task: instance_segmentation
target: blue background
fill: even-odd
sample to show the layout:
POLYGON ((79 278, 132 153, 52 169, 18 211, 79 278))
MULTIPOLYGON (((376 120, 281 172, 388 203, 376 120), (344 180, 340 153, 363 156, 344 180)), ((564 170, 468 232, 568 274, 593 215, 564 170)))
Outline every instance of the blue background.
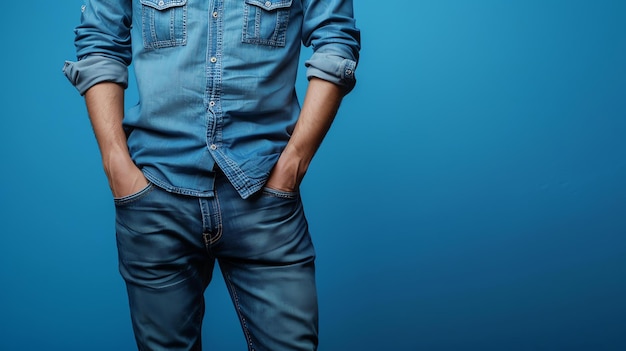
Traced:
MULTIPOLYGON (((626 1, 533 0, 515 1, 379 1, 355 0, 356 20, 364 35, 357 89, 346 98, 335 124, 314 160, 302 190, 318 254, 318 276, 321 311, 321 350, 626 350, 626 1)), ((73 30, 79 19, 81 0, 47 1, 37 0, 4 3, 1 93, 0 171, 0 350, 132 350, 134 346, 123 283, 118 274, 113 227, 113 206, 83 101, 60 71, 64 60, 74 59, 73 30)), ((221 279, 216 279, 207 292, 208 308, 204 336, 208 350, 245 350, 244 341, 221 279)), ((130 89, 129 104, 137 98, 130 89)))

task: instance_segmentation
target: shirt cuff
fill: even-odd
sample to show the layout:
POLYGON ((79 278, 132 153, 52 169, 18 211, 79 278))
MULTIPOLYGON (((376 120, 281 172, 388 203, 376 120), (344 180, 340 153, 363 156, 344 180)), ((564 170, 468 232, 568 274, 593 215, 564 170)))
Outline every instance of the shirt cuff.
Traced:
POLYGON ((74 85, 81 95, 84 95, 87 90, 94 85, 101 82, 112 82, 120 84, 126 89, 128 85, 128 70, 126 65, 116 60, 104 56, 96 55, 90 55, 81 60, 75 62, 69 61, 65 61, 63 72, 70 82, 74 85))
POLYGON ((310 79, 314 77, 322 79, 341 86, 346 94, 350 92, 354 88, 356 81, 355 75, 356 61, 348 59, 329 53, 323 53, 315 52, 308 61, 305 62, 307 79, 310 79))

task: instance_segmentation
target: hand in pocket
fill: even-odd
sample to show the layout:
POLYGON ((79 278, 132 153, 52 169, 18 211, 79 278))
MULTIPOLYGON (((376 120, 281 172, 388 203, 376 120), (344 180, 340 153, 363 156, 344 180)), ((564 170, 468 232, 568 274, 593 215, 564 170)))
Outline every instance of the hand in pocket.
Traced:
POLYGON ((110 164, 106 172, 112 193, 115 198, 119 198, 134 194, 145 188, 148 184, 148 181, 145 177, 142 172, 131 160, 122 162, 110 164))

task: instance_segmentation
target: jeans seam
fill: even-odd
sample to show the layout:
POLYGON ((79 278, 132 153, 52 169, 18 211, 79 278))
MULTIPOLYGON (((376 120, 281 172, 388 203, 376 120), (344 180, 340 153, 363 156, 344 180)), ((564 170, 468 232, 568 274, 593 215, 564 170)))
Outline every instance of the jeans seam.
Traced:
POLYGON ((222 220, 217 192, 214 192, 214 196, 213 200, 199 199, 199 203, 201 212, 203 228, 202 230, 202 234, 206 250, 210 252, 210 247, 219 241, 223 234, 222 220), (213 208, 213 213, 207 208, 212 206, 208 205, 208 201, 214 201, 213 208))
POLYGON ((244 332, 247 342, 247 346, 249 351, 254 351, 252 339, 247 324, 246 320, 241 311, 241 307, 239 301, 239 297, 233 284, 231 280, 230 274, 226 274, 226 279, 229 291, 230 291, 232 296, 233 302, 236 308, 235 308, 244 332))
POLYGON ((223 234, 222 217, 221 210, 218 193, 216 188, 214 195, 214 203, 215 201, 214 207, 216 222, 214 226, 215 228, 216 233, 215 235, 210 242, 211 245, 215 244, 216 242, 220 240, 223 234))

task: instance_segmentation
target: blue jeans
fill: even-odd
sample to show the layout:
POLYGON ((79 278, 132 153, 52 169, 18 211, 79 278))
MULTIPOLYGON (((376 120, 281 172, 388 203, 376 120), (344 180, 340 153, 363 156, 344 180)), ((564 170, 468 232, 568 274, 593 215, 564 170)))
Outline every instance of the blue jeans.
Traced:
POLYGON ((126 283, 133 327, 139 350, 201 350, 201 328, 204 311, 204 292, 212 277, 216 259, 240 320, 249 351, 316 350, 318 341, 318 314, 314 264, 315 254, 299 194, 266 189, 244 201, 221 173, 217 174, 214 197, 199 198, 169 193, 151 184, 138 193, 115 200, 116 212, 116 226, 120 271, 126 283))

